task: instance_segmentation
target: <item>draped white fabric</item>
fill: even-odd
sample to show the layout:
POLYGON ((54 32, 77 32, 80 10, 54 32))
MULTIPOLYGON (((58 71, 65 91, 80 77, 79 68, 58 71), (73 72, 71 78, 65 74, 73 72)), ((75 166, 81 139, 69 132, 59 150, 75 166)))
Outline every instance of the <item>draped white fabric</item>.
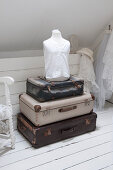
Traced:
POLYGON ((113 90, 113 30, 112 32, 109 39, 105 52, 103 59, 104 66, 103 73, 103 77, 106 89, 109 89, 110 93, 111 92, 108 96, 108 98, 110 98, 112 94, 113 90))
POLYGON ((95 75, 93 65, 93 63, 90 57, 84 54, 82 54, 81 57, 80 62, 79 77, 83 78, 85 81, 85 91, 89 92, 93 92, 93 93, 98 91, 98 87, 95 81, 95 75))
MULTIPOLYGON (((96 78, 96 83, 98 84, 99 88, 99 92, 97 93, 95 93, 96 103, 96 107, 100 110, 102 109, 105 103, 105 99, 107 99, 111 97, 110 94, 111 94, 109 86, 107 88, 106 85, 105 81, 109 81, 108 80, 109 75, 107 75, 109 71, 108 67, 110 60, 110 58, 108 62, 106 59, 108 54, 108 49, 106 52, 106 46, 108 46, 107 44, 110 36, 109 32, 105 32, 103 39, 98 48, 95 58, 94 66, 95 70, 96 78), (104 58, 104 62, 103 64, 103 60, 104 58), (104 80, 103 78, 104 76, 104 80)), ((113 70, 113 65, 112 66, 112 72, 113 70)), ((113 46, 113 41, 112 44, 113 46)), ((111 62, 113 63, 113 61, 111 62)))

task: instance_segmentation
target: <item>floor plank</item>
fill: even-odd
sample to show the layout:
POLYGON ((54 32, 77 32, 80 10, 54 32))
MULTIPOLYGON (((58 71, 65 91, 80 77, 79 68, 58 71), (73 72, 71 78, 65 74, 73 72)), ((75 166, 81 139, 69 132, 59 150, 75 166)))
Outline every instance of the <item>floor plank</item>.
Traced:
POLYGON ((113 164, 112 164, 110 165, 109 165, 104 168, 100 169, 101 170, 113 170, 113 164))
POLYGON ((74 169, 79 170, 92 170, 103 169, 107 166, 110 166, 113 162, 113 158, 112 160, 113 154, 113 152, 112 152, 105 154, 101 156, 97 156, 96 158, 88 160, 88 161, 81 163, 77 165, 73 165, 73 167, 68 167, 64 169, 66 170, 76 170, 74 169))
MULTIPOLYGON (((48 145, 46 148, 48 152, 50 148, 51 149, 56 148, 60 145, 61 146, 65 146, 73 143, 78 142, 92 138, 102 135, 106 134, 110 132, 112 132, 112 125, 110 125, 106 126, 108 127, 104 126, 97 130, 93 132, 82 135, 75 138, 73 138, 59 142, 57 143, 59 144, 53 144, 49 146, 52 146, 48 148, 48 145)), ((7 155, 13 153, 15 153, 21 151, 25 149, 27 149, 33 147, 29 144, 30 143, 26 141, 25 138, 22 137, 21 134, 20 135, 17 131, 16 134, 18 136, 17 140, 18 139, 16 144, 16 148, 13 150, 11 150, 0 156, 2 156, 7 155), (20 137, 20 142, 19 140, 20 137)))
POLYGON ((64 169, 68 167, 76 164, 80 164, 80 163, 96 157, 111 152, 111 142, 107 142, 97 146, 93 147, 90 148, 76 153, 73 149, 70 154, 69 150, 67 150, 64 152, 61 148, 60 152, 56 150, 51 153, 50 152, 45 155, 44 154, 41 156, 40 157, 36 156, 33 157, 28 159, 23 160, 23 161, 12 164, 11 164, 6 167, 1 168, 1 170, 7 169, 8 168, 9 170, 16 169, 21 169, 21 170, 33 168, 33 166, 36 170, 36 167, 40 170, 46 169, 51 170, 55 169, 55 167, 57 168, 56 170, 60 169, 64 169), (60 153, 60 157, 59 155, 60 153))
MULTIPOLYGON (((109 146, 108 150, 111 151, 110 145, 111 137, 111 133, 113 132, 111 132, 107 134, 102 136, 95 137, 95 140, 94 138, 88 139, 84 141, 82 141, 78 143, 76 143, 62 147, 60 145, 59 148, 55 149, 55 148, 48 151, 50 152, 42 152, 42 150, 41 148, 39 153, 39 149, 35 149, 31 148, 26 151, 26 150, 9 155, 7 160, 6 161, 5 156, 0 158, 0 167, 2 167, 8 165, 10 165, 6 167, 10 168, 10 166, 13 170, 16 167, 20 166, 22 169, 21 165, 25 165, 24 166, 23 168, 26 169, 30 167, 34 166, 34 164, 38 166, 45 163, 50 162, 59 158, 64 157, 67 155, 71 155, 73 153, 81 152, 85 150, 87 151, 89 148, 98 147, 96 148, 103 146, 104 144, 106 149, 108 145, 109 146), (37 158, 38 162, 36 160, 37 158), (21 164, 20 163, 21 160, 21 164), (30 161, 30 165, 29 163, 30 161)), ((43 149, 44 151, 44 146, 43 149)), ((7 159, 7 156, 6 157, 7 159)))
MULTIPOLYGON (((106 113, 102 114, 101 113, 98 117, 97 122, 97 127, 96 131, 92 132, 79 136, 73 139, 76 141, 81 140, 82 140, 95 136, 99 136, 97 135, 112 131, 113 129, 112 130, 112 125, 108 125, 113 122, 111 120, 110 116, 111 117, 111 113, 109 114, 107 114, 109 117, 109 119, 106 119, 106 114, 106 113), (104 119, 104 121, 101 121, 101 119, 104 119), (104 123, 101 123, 102 122, 104 123)), ((16 139, 16 143, 18 143, 16 146, 15 150, 8 151, 6 154, 14 153, 15 152, 19 151, 23 149, 25 149, 29 147, 31 147, 31 145, 27 142, 25 138, 23 138, 23 137, 16 129, 15 131, 16 139), (22 144, 23 142, 23 146, 22 144)), ((70 140, 72 139, 69 139, 70 143, 71 142, 70 140)), ((60 144, 62 145, 62 141, 60 144)), ((54 148, 54 143, 53 146, 54 148)))
POLYGON ((112 154, 113 148, 113 105, 112 105, 108 103, 103 111, 99 112, 98 113, 97 123, 97 127, 95 131, 86 134, 73 138, 66 140, 50 145, 37 149, 32 148, 30 144, 26 140, 17 130, 15 131, 16 139, 16 148, 13 150, 9 150, 0 155, 0 169, 6 170, 10 170, 14 169, 19 170, 33 169, 42 170, 61 170, 65 169, 74 170, 83 170, 81 169, 88 170, 92 170, 107 169, 105 170, 113 169, 113 152, 112 154))
MULTIPOLYGON (((67 168, 68 167, 75 165, 77 165, 89 160, 89 159, 93 159, 105 154, 109 153, 110 151, 111 153, 111 145, 110 143, 107 143, 100 145, 96 147, 88 149, 78 153, 69 155, 64 157, 60 157, 59 159, 55 160, 52 162, 48 162, 47 164, 43 164, 41 167, 39 164, 39 167, 33 166, 35 167, 30 169, 46 170, 46 169, 50 170, 54 169, 54 170, 61 169, 62 169, 62 170, 67 168), (56 169, 55 168, 56 166, 56 169)), ((96 169, 97 168, 93 169, 96 170, 96 169)), ((76 170, 76 167, 75 168, 76 170)))

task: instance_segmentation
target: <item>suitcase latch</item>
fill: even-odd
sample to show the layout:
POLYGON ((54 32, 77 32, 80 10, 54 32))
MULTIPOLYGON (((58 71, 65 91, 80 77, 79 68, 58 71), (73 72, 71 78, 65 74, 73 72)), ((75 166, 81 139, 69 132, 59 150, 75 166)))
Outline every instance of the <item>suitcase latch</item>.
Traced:
POLYGON ((49 128, 44 132, 44 136, 50 136, 51 134, 51 128, 49 128))
POLYGON ((89 125, 90 124, 90 120, 89 119, 85 119, 86 123, 86 125, 89 125))
POLYGON ((42 112, 44 117, 45 116, 46 116, 50 114, 50 110, 46 110, 42 112))
POLYGON ((85 100, 85 106, 89 106, 90 105, 90 101, 89 100, 85 100))

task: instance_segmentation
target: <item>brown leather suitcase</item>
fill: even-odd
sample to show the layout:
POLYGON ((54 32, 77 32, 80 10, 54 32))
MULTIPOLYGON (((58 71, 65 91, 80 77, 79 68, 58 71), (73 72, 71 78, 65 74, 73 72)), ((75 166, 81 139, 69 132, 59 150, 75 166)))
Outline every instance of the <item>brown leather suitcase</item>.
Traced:
POLYGON ((34 125, 21 113, 18 114, 17 121, 17 127, 21 134, 22 132, 23 136, 25 136, 27 140, 31 143, 33 147, 37 148, 50 144, 66 139, 83 134, 91 131, 95 130, 96 126, 96 117, 97 117, 96 113, 92 112, 92 113, 69 119, 54 123, 50 124, 40 127, 34 125))

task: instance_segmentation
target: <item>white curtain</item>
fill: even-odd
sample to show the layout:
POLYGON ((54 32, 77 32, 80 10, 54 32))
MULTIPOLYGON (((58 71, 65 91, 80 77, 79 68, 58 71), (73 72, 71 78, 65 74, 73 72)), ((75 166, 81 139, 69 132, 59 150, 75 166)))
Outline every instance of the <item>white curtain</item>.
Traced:
POLYGON ((109 93, 107 94, 108 100, 111 96, 113 91, 113 30, 112 32, 109 39, 105 52, 103 60, 104 67, 103 72, 103 78, 106 90, 107 89, 109 89, 109 93))
MULTIPOLYGON (((106 51, 106 49, 110 35, 110 32, 106 31, 108 32, 105 32, 103 39, 99 46, 95 57, 95 61, 94 65, 96 78, 96 83, 98 84, 99 88, 99 92, 97 93, 95 93, 96 103, 95 101, 96 105, 96 109, 97 107, 100 111, 102 109, 105 103, 105 99, 109 99, 107 98, 110 97, 109 92, 110 94, 109 88, 107 89, 104 81, 108 79, 107 78, 105 74, 105 73, 108 68, 107 66, 109 65, 107 64, 106 68, 105 66, 105 62, 108 63, 109 63, 110 62, 106 62, 106 60, 108 53, 104 51, 106 51), (103 78, 104 76, 104 80, 103 78)), ((113 38, 112 40, 112 46, 113 44, 113 38)), ((112 64, 112 68, 113 70, 113 66, 112 64)), ((113 53, 113 48, 112 51, 113 53)), ((113 64, 113 61, 112 62, 113 64)))

